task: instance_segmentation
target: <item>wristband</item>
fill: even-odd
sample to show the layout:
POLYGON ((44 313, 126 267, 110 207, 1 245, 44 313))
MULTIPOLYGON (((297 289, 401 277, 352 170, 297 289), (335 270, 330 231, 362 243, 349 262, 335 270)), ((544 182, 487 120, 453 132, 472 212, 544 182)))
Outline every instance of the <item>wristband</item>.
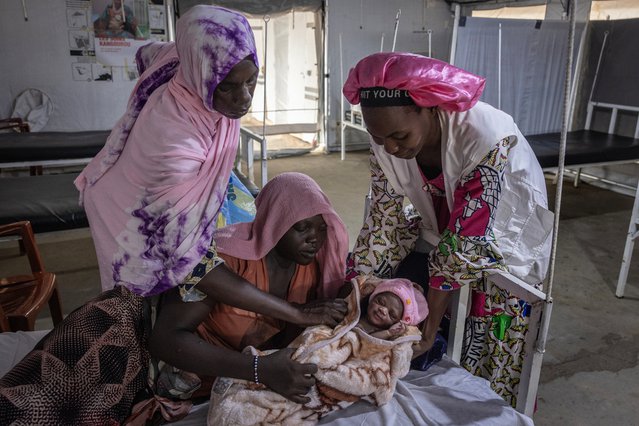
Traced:
POLYGON ((258 360, 259 356, 255 355, 253 358, 253 367, 254 379, 254 383, 259 384, 260 384, 260 382, 258 376, 258 360))

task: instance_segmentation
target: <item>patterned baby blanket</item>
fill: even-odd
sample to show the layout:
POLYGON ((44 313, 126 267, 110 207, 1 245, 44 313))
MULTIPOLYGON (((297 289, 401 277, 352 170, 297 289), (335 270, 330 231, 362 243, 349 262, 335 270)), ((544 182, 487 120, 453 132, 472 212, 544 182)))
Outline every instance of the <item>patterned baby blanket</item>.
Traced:
MULTIPOLYGON (((356 326, 360 317, 360 297, 368 297, 381 280, 371 277, 357 277, 352 280, 354 289, 347 298, 349 309, 343 321, 337 327, 319 326, 309 327, 288 346, 297 348, 292 357, 299 362, 317 364, 318 372, 314 375, 316 382, 308 395, 312 400, 304 405, 293 402, 270 390, 264 385, 236 379, 218 378, 212 389, 208 420, 208 425, 312 425, 329 412, 346 407, 359 400, 365 400, 376 405, 383 405, 392 398, 397 381, 408 373, 412 354, 412 344, 421 338, 420 332, 415 326, 408 326, 406 332, 394 340, 383 340, 371 336, 356 326)), ((252 347, 247 347, 244 352, 259 355, 265 355, 274 351, 260 351, 252 347)))

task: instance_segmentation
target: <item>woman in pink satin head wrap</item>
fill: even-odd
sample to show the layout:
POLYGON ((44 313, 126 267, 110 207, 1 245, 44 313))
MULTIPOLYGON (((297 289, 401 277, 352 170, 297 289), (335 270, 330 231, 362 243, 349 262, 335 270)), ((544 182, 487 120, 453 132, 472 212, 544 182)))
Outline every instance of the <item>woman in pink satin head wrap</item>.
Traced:
POLYGON ((530 305, 489 283, 485 278, 495 272, 508 272, 537 287, 544 278, 548 264, 553 214, 548 211, 545 183, 542 171, 530 147, 510 116, 478 100, 486 83, 483 78, 438 60, 413 54, 392 52, 374 54, 362 59, 350 72, 342 92, 351 104, 360 104, 364 122, 371 139, 371 202, 369 214, 355 245, 349 266, 352 273, 372 273, 381 277, 404 276, 426 287, 430 312, 423 329, 423 340, 415 350, 416 355, 431 348, 453 292, 468 284, 473 291, 473 306, 466 332, 469 337, 461 362, 468 370, 489 380, 496 391, 514 406, 523 356, 523 338, 527 329, 530 305), (413 204, 409 212, 402 212, 404 196, 413 204))

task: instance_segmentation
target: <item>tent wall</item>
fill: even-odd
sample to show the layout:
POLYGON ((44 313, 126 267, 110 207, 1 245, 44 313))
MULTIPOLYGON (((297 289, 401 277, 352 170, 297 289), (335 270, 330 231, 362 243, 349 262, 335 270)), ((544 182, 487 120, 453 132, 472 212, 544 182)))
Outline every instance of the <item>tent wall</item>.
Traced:
POLYGON ((124 111, 130 93, 136 81, 125 81, 123 75, 114 72, 113 81, 73 81, 72 64, 81 59, 70 55, 70 33, 67 17, 67 0, 38 0, 26 2, 28 21, 24 20, 21 1, 2 1, 0 8, 0 50, 2 57, 0 64, 0 73, 2 80, 0 87, 0 118, 7 117, 11 114, 14 98, 27 88, 37 88, 48 94, 54 104, 54 109, 46 126, 42 131, 73 131, 110 129, 124 111))
POLYGON ((213 4, 240 11, 255 16, 262 16, 267 14, 274 16, 292 11, 307 11, 314 12, 321 9, 323 0, 282 0, 274 1, 252 0, 177 0, 179 12, 183 13, 195 5, 200 4, 213 4))
MULTIPOLYGON (((593 93, 593 101, 639 107, 639 59, 637 43, 639 39, 639 19, 630 19, 626 20, 606 21, 592 21, 590 25, 589 52, 587 67, 584 71, 584 95, 589 95, 593 82, 599 57, 602 47, 605 32, 608 32, 600 67, 593 93)), ((634 126, 627 126, 621 119, 619 123, 622 127, 618 128, 619 133, 632 136, 634 132, 634 126)), ((582 103, 586 104, 588 99, 583 99, 582 103)))
MULTIPOLYGON (((395 50, 427 54, 428 50, 428 37, 424 30, 432 29, 432 56, 439 59, 448 60, 453 26, 453 14, 448 4, 442 0, 413 1, 405 0, 391 2, 384 0, 351 0, 347 1, 327 0, 328 16, 328 29, 327 54, 329 79, 328 84, 328 150, 338 150, 340 144, 338 123, 340 112, 339 104, 341 95, 339 34, 342 33, 343 55, 343 71, 345 80, 349 70, 362 58, 380 50, 381 37, 384 32, 384 50, 391 51, 393 32, 397 10, 401 8, 401 14, 395 50)), ((368 142, 367 134, 353 130, 346 134, 347 149, 364 148, 368 142)))
MULTIPOLYGON (((568 14, 566 8, 569 3, 564 0, 548 0, 546 4, 546 11, 545 20, 558 20, 567 19, 568 14)), ((589 16, 591 7, 591 0, 579 0, 577 3, 577 8, 575 12, 575 16, 576 22, 586 22, 589 16)), ((576 37, 576 44, 578 40, 576 37)))
MULTIPOLYGON (((566 60, 568 23, 560 21, 501 20, 497 19, 467 17, 459 28, 455 64, 462 68, 487 78, 487 83, 481 100, 512 115, 523 134, 535 134, 560 131, 561 126, 566 60), (499 28, 501 24, 501 91, 499 81, 499 28)), ((576 40, 580 40, 580 35, 585 25, 581 24, 577 28, 576 40)))
MULTIPOLYGON (((581 71, 581 81, 576 102, 575 117, 573 128, 580 129, 584 128, 588 102, 592 92, 592 101, 639 107, 639 57, 637 53, 637 42, 639 38, 639 19, 626 19, 628 20, 591 21, 589 25, 584 64, 581 71), (597 65, 601 53, 601 64, 597 74, 597 65)), ((585 172, 591 175, 632 186, 636 185, 639 174, 639 165, 635 164, 587 168, 585 172)), ((615 134, 633 137, 639 118, 636 113, 620 112, 616 121, 615 134)), ((607 133, 610 120, 610 109, 594 109, 591 129, 607 133)), ((597 185, 633 195, 634 191, 621 189, 598 181, 597 185)))
MULTIPOLYGON (((319 69, 318 65, 321 46, 316 46, 316 12, 298 12, 292 13, 280 14, 270 19, 267 26, 262 18, 253 18, 249 19, 254 32, 261 70, 264 70, 264 28, 268 26, 267 78, 268 82, 267 104, 267 121, 271 124, 318 123, 318 106, 319 92, 318 81, 319 69)), ((254 95, 251 116, 260 121, 263 119, 264 99, 264 74, 260 74, 254 95)), ((314 133, 303 136, 309 141, 313 139, 314 133)))

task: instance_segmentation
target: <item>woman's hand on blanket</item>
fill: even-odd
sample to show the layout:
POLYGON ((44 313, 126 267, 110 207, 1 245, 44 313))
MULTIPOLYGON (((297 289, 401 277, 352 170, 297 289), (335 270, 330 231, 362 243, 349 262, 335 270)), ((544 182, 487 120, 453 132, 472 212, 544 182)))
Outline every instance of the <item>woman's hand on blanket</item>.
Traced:
POLYGON ((332 300, 317 300, 302 305, 296 304, 299 314, 296 324, 302 326, 310 326, 322 324, 327 326, 334 327, 342 321, 348 310, 348 306, 346 301, 342 299, 336 299, 332 300))
POLYGON ((309 402, 310 398, 305 396, 310 390, 315 383, 315 379, 311 375, 317 372, 317 365, 313 364, 302 364, 290 359, 295 349, 293 348, 286 348, 260 358, 260 367, 259 377, 260 381, 274 391, 292 401, 301 404, 309 402))

